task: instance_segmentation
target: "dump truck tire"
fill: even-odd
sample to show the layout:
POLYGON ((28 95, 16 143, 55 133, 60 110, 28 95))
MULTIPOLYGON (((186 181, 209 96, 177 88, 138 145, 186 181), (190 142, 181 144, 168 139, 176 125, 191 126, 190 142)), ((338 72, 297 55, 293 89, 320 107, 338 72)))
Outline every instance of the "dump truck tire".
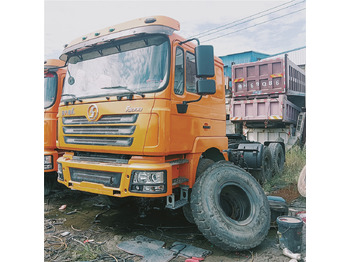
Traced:
POLYGON ((272 176, 278 175, 282 173, 284 168, 285 156, 282 146, 278 143, 272 143, 267 147, 270 149, 272 157, 272 176))
POLYGON ((242 169, 227 161, 219 161, 210 166, 197 180, 192 190, 191 201, 191 207, 194 220, 202 234, 213 244, 224 250, 233 251, 245 250, 253 248, 259 245, 265 238, 270 227, 270 211, 267 198, 258 182, 248 173, 242 169))
MULTIPOLYGON (((198 179, 207 168, 214 163, 214 161, 210 159, 205 158, 201 158, 198 163, 196 174, 196 179, 198 179)), ((191 208, 190 203, 182 207, 183 213, 187 221, 192 224, 195 224, 194 218, 193 217, 191 208)))

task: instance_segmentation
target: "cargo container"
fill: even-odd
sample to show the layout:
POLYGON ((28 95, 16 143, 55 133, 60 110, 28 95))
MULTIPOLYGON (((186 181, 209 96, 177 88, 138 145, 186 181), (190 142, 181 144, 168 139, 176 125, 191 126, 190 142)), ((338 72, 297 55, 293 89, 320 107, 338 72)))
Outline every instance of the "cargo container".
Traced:
MULTIPOLYGON (((257 97, 276 94, 285 94, 288 96, 305 96, 305 72, 290 60, 286 54, 285 55, 272 58, 267 58, 256 62, 234 65, 232 67, 232 93, 235 100, 253 96, 257 97)), ((301 103, 299 106, 303 106, 301 103)))
POLYGON ((244 100, 240 100, 236 101, 232 99, 230 109, 230 121, 267 121, 276 121, 296 124, 301 109, 288 100, 286 95, 281 95, 271 98, 260 99, 244 100))

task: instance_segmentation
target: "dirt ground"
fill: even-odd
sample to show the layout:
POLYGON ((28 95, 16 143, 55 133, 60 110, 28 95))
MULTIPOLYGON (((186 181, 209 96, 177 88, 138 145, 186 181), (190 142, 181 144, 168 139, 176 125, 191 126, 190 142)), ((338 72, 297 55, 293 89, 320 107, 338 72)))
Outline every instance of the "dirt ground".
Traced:
MULTIPOLYGON (((251 250, 240 252, 231 252, 223 251, 216 247, 206 240, 195 226, 187 222, 183 215, 181 210, 173 211, 163 208, 163 203, 153 203, 154 207, 146 212, 140 212, 139 207, 142 203, 132 201, 118 208, 112 206, 112 202, 105 196, 91 194, 63 188, 59 188, 44 199, 44 228, 45 236, 44 248, 45 261, 120 261, 131 262, 142 261, 142 257, 126 253, 118 248, 117 244, 127 240, 131 240, 140 235, 165 242, 165 248, 169 248, 174 242, 178 241, 208 250, 213 252, 204 259, 209 262, 231 261, 252 262, 287 262, 291 259, 283 255, 278 245, 277 226, 272 226, 267 237, 261 245, 251 250), (63 211, 58 209, 63 205, 67 205, 63 211)), ((278 195, 284 197, 292 209, 299 211, 305 210, 305 198, 300 197, 293 188, 288 188, 271 195, 278 195)), ((306 256, 305 244, 306 226, 304 224, 303 237, 302 257, 306 256)), ((178 256, 171 260, 175 262, 185 261, 186 258, 178 256)))

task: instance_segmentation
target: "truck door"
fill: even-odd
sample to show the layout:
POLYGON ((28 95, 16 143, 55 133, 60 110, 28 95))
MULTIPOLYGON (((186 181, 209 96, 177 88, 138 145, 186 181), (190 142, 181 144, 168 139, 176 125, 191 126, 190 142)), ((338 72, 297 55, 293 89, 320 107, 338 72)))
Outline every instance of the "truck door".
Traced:
POLYGON ((212 123, 212 119, 216 118, 217 114, 213 110, 215 111, 215 104, 220 103, 219 99, 209 95, 203 96, 200 101, 188 104, 187 112, 183 114, 177 112, 176 104, 179 104, 185 101, 197 100, 200 96, 196 92, 196 78, 195 57, 194 52, 187 50, 183 46, 178 46, 174 48, 173 57, 175 65, 173 76, 173 85, 171 93, 171 112, 170 133, 171 137, 170 142, 170 151, 174 153, 187 151, 191 151, 196 137, 204 137, 213 136, 215 132, 212 123))

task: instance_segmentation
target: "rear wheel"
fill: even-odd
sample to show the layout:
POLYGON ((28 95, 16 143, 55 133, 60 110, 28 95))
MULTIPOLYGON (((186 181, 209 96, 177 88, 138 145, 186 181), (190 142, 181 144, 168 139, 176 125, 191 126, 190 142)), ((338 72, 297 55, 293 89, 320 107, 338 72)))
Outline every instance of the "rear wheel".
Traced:
POLYGON ((256 247, 264 240, 268 232, 270 225, 270 211, 267 199, 261 187, 258 183, 249 173, 229 162, 225 161, 220 161, 209 167, 196 182, 193 188, 191 198, 191 207, 194 220, 199 229, 210 242, 224 250, 244 250, 256 247))
POLYGON ((269 181, 272 177, 272 155, 270 150, 269 147, 264 146, 263 150, 262 161, 262 165, 261 170, 257 171, 252 171, 251 173, 261 185, 262 185, 269 181))
MULTIPOLYGON (((210 159, 205 158, 201 158, 198 163, 196 174, 196 179, 198 179, 207 168, 214 163, 214 161, 210 159)), ((189 223, 195 224, 190 204, 189 203, 182 207, 184 216, 189 223)))
POLYGON ((270 149, 272 157, 272 176, 281 174, 283 172, 285 159, 285 155, 282 147, 281 144, 277 143, 272 143, 267 147, 270 149))

